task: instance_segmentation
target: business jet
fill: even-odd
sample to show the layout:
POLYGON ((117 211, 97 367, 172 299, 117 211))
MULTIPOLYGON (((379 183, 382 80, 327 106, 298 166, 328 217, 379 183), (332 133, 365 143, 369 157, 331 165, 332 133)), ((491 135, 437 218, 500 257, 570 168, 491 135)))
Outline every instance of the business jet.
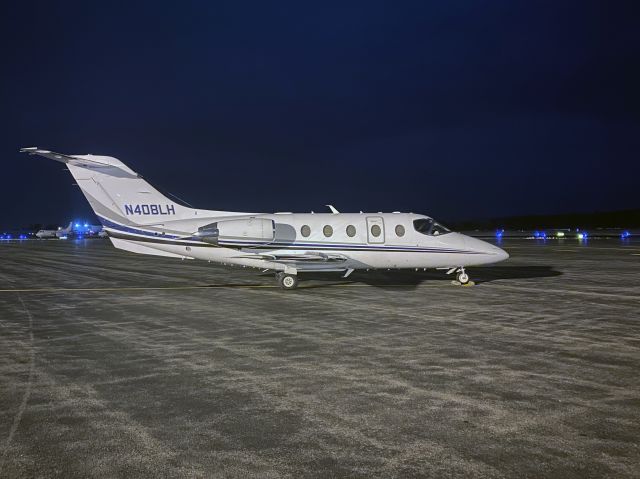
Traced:
POLYGON ((196 209, 165 196, 122 162, 114 157, 93 155, 67 155, 32 147, 19 150, 30 155, 39 155, 65 164, 96 214, 115 247, 129 252, 175 258, 204 260, 221 264, 256 268, 274 272, 279 286, 288 290, 298 287, 298 272, 341 272, 346 279, 354 270, 437 268, 455 274, 459 283, 467 284, 470 280, 465 267, 494 263, 508 259, 508 253, 486 242, 451 231, 429 216, 410 213, 341 213, 329 204, 330 213, 249 213, 196 209))
POLYGON ((56 234, 58 230, 53 230, 41 229, 36 232, 35 236, 39 239, 50 239, 57 238, 56 234))
POLYGON ((67 236, 72 230, 72 223, 70 222, 68 226, 64 228, 59 227, 58 229, 54 230, 41 229, 34 235, 39 239, 50 239, 57 238, 59 239, 67 236))

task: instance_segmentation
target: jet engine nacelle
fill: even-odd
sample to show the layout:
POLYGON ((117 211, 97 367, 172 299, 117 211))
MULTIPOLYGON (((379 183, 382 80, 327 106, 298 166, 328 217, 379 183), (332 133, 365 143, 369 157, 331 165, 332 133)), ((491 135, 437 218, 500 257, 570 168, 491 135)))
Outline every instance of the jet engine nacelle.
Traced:
POLYGON ((207 243, 218 244, 220 241, 231 242, 238 240, 248 240, 261 243, 268 243, 273 241, 275 237, 275 222, 270 219, 252 217, 248 218, 227 220, 223 220, 206 225, 198 229, 197 236, 207 243))

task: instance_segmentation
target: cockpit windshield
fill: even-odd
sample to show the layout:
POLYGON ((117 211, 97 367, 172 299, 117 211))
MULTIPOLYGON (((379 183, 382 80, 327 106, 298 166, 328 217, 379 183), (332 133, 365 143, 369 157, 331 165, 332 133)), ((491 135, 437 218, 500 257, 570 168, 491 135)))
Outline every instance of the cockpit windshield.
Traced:
POLYGON ((430 218, 421 218, 413 221, 414 229, 418 232, 425 235, 436 236, 445 234, 450 232, 449 229, 430 218))

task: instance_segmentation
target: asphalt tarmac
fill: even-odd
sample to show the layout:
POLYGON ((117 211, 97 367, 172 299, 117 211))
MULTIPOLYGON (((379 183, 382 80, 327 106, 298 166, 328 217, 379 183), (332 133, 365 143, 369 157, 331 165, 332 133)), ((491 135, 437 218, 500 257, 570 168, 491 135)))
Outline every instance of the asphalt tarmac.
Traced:
POLYGON ((212 264, 135 255, 114 249, 107 240, 0 242, 0 477, 232 477, 278 478, 283 477, 435 477, 640 477, 640 240, 545 241, 508 240, 501 243, 512 258, 495 266, 468 269, 475 287, 455 286, 443 272, 388 272, 354 273, 347 282, 334 275, 323 281, 308 277, 295 292, 278 289, 273 278, 253 270, 224 268, 212 264))

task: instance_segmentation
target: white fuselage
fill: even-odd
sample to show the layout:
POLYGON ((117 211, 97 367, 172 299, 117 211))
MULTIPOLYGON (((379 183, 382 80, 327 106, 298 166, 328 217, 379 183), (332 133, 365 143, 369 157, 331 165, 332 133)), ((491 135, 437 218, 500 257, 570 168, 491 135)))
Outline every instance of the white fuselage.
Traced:
POLYGON ((57 238, 57 230, 40 230, 34 235, 39 239, 44 239, 57 238))
POLYGON ((133 251, 151 253, 150 249, 162 254, 252 267, 285 270, 287 265, 299 271, 335 271, 351 269, 442 268, 487 264, 504 260, 508 255, 501 249, 488 243, 454 232, 426 235, 415 230, 413 222, 417 219, 429 218, 422 215, 402 213, 319 213, 233 214, 222 217, 209 217, 206 211, 198 210, 199 219, 186 219, 166 222, 161 227, 157 225, 133 228, 107 222, 105 228, 115 245, 133 251), (193 233, 206 224, 244 218, 272 219, 276 228, 271 241, 238 237, 227 240, 221 239, 215 247, 199 240, 193 233), (127 242, 133 247, 127 248, 123 241, 127 242), (317 254, 318 260, 309 259, 317 254))

